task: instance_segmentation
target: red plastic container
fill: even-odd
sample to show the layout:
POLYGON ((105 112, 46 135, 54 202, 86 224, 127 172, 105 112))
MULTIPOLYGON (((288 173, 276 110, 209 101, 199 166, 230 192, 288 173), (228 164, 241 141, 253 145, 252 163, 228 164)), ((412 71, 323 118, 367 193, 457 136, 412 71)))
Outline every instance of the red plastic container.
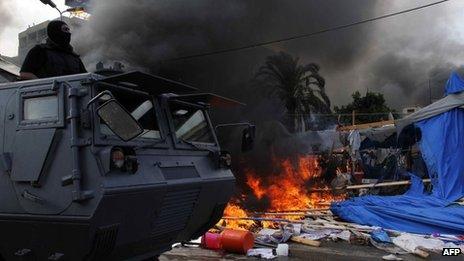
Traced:
POLYGON ((236 253, 241 254, 246 254, 249 249, 253 248, 254 244, 254 237, 252 233, 248 231, 242 230, 225 229, 221 234, 221 239, 222 249, 228 252, 236 253))
POLYGON ((221 249, 221 234, 220 234, 208 232, 206 234, 202 236, 201 241, 201 245, 202 247, 207 249, 216 250, 221 249))

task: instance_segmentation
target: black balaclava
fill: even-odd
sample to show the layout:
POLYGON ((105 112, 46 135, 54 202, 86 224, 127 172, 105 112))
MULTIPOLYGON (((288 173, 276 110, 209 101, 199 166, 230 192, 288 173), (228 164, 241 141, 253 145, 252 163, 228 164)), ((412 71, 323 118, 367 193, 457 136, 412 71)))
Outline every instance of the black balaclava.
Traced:
POLYGON ((56 44, 60 47, 67 49, 71 48, 70 47, 71 35, 69 28, 69 27, 65 22, 57 20, 56 20, 49 22, 47 29, 47 33, 49 38, 56 44))

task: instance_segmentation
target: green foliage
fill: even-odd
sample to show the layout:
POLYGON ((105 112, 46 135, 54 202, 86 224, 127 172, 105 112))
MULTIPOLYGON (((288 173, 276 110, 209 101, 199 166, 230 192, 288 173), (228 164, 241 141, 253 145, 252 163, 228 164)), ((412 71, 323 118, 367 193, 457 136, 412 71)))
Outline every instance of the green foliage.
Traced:
POLYGON ((336 114, 350 114, 342 117, 341 122, 347 124, 351 124, 351 114, 354 110, 356 114, 356 124, 360 124, 385 120, 388 120, 388 114, 395 111, 386 105, 385 100, 383 94, 379 93, 371 92, 367 92, 363 98, 359 92, 357 91, 352 94, 353 101, 347 105, 339 107, 335 105, 334 110, 336 114))
POLYGON ((314 63, 304 64, 306 65, 299 64, 299 58, 295 58, 288 54, 283 52, 267 57, 264 65, 260 67, 255 79, 260 79, 260 86, 264 87, 265 93, 279 97, 285 105, 288 115, 292 118, 291 123, 294 131, 303 131, 309 128, 309 113, 331 113, 330 101, 325 92, 325 81, 323 77, 319 75, 320 67, 314 63))

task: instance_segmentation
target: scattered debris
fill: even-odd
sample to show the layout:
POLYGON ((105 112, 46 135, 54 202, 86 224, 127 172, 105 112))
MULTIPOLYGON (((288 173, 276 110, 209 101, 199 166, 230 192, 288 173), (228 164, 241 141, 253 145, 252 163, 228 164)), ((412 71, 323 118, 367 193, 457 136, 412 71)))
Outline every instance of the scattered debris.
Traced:
POLYGON ((252 257, 256 257, 264 259, 272 259, 277 257, 278 256, 273 254, 273 249, 267 248, 254 248, 256 249, 252 249, 248 250, 247 255, 248 256, 252 257))
POLYGON ((422 256, 424 251, 435 251, 441 253, 442 249, 443 249, 445 244, 442 240, 434 238, 427 238, 423 236, 416 235, 405 233, 392 239, 394 244, 411 253, 419 252, 417 254, 422 256))
MULTIPOLYGON (((397 255, 412 254, 425 258, 429 257, 430 253, 441 253, 442 249, 446 247, 455 248, 464 248, 464 237, 457 235, 448 235, 435 233, 431 235, 422 235, 409 233, 372 226, 361 225, 347 222, 343 222, 329 210, 325 209, 321 209, 317 211, 308 211, 294 210, 290 212, 270 212, 254 213, 256 216, 247 217, 247 219, 272 222, 266 225, 273 224, 272 228, 266 228, 252 227, 255 237, 254 242, 257 248, 248 250, 247 255, 266 259, 270 259, 280 256, 292 256, 292 251, 289 245, 294 244, 299 244, 310 247, 324 247, 324 242, 331 241, 344 241, 354 245, 361 245, 372 246, 390 254, 381 257, 385 260, 404 260, 397 255), (278 216, 282 218, 273 218, 273 216, 278 216)), ((208 238, 215 242, 215 237, 210 235, 205 235, 205 239, 208 238)), ((235 253, 241 252, 234 249, 235 253)), ((240 245, 238 241, 234 243, 240 245)))
POLYGON ((391 255, 386 255, 381 258, 384 260, 396 260, 400 261, 404 259, 400 258, 393 254, 389 254, 391 255))
POLYGON ((376 241, 376 242, 385 243, 392 243, 392 241, 390 237, 388 235, 385 230, 381 229, 377 229, 373 231, 372 230, 371 235, 372 239, 376 241))
POLYGON ((293 236, 292 238, 291 236, 291 241, 307 245, 317 247, 319 247, 321 243, 319 241, 303 238, 305 237, 297 236, 293 236))
POLYGON ((289 252, 289 245, 287 244, 278 244, 276 250, 277 257, 278 256, 288 256, 289 252))

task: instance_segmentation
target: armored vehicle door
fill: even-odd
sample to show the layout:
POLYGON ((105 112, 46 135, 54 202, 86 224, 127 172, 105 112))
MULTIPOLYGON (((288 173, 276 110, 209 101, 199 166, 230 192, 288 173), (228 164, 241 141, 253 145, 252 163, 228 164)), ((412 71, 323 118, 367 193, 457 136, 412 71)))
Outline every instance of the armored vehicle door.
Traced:
POLYGON ((10 98, 7 105, 4 122, 5 131, 4 150, 11 160, 11 169, 10 178, 13 184, 19 202, 25 212, 33 214, 57 214, 63 211, 72 201, 71 193, 67 187, 62 186, 61 181, 62 176, 68 175, 71 171, 69 165, 69 142, 65 129, 65 88, 58 84, 51 83, 39 85, 25 86, 18 89, 10 98))

